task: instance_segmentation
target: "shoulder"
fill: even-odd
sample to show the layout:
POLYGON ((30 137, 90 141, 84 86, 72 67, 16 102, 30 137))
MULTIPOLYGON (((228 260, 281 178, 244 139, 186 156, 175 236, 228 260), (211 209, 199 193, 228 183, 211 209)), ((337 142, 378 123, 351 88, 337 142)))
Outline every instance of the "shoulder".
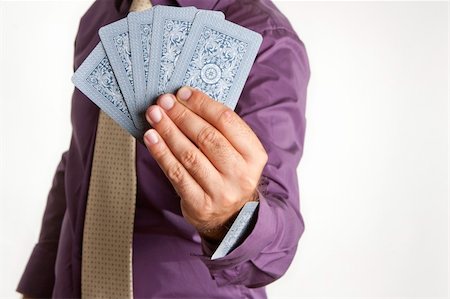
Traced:
POLYGON ((224 12, 227 20, 231 21, 261 34, 264 36, 275 31, 280 32, 284 32, 289 35, 296 36, 297 35, 291 24, 284 14, 280 11, 272 1, 268 0, 242 0, 236 1, 233 4, 226 7, 224 12))
POLYGON ((120 1, 110 0, 97 0, 92 4, 80 19, 78 30, 75 40, 75 55, 74 59, 75 67, 76 69, 92 50, 93 50, 100 40, 98 33, 98 30, 103 26, 119 19, 123 17, 123 13, 120 9, 120 1))
POLYGON ((253 72, 259 66, 272 69, 277 68, 293 69, 303 72, 303 77, 309 77, 310 70, 308 57, 305 45, 287 18, 275 5, 271 0, 237 0, 223 9, 227 20, 231 21, 261 34, 264 37, 254 64, 253 72))

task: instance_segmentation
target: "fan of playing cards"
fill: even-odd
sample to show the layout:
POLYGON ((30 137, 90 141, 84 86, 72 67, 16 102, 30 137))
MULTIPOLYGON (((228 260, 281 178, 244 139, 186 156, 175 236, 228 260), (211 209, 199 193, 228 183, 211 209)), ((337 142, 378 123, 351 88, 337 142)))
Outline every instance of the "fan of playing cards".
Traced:
POLYGON ((226 20, 223 13, 215 11, 199 10, 193 7, 156 6, 145 11, 129 13, 127 17, 103 27, 99 31, 101 41, 94 49, 73 75, 72 80, 76 87, 81 91, 100 108, 137 139, 142 140, 142 136, 149 127, 145 119, 145 111, 155 101, 158 96, 164 93, 173 93, 182 86, 187 85, 198 89, 234 110, 263 38, 260 34, 226 20))

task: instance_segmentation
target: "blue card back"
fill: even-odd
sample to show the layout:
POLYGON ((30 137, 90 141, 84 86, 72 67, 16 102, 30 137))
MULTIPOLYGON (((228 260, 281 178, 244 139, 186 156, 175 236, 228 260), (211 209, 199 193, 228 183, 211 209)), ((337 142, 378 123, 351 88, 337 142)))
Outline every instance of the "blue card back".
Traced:
POLYGON ((197 11, 196 7, 185 7, 181 8, 177 7, 155 6, 154 10, 153 29, 150 56, 150 68, 152 71, 148 79, 146 98, 152 101, 159 95, 164 93, 167 84, 172 74, 178 57, 183 49, 184 43, 189 33, 193 21, 197 11))
POLYGON ((78 89, 82 92, 101 109, 112 118, 123 128, 139 140, 142 140, 143 133, 135 127, 130 113, 122 94, 103 46, 100 42, 89 55, 76 71, 72 77, 72 81, 78 89))
POLYGON ((142 125, 139 121, 137 113, 135 96, 134 95, 134 88, 133 71, 131 59, 130 44, 127 19, 125 18, 100 28, 99 33, 102 43, 106 52, 123 95, 136 127, 142 128, 142 125))
POLYGON ((167 87, 167 92, 174 92, 182 86, 187 85, 201 90, 217 101, 222 103, 234 110, 241 93, 262 41, 262 36, 258 33, 231 22, 207 14, 203 12, 198 12, 183 51, 178 60, 175 71, 167 87))
POLYGON ((151 40, 153 24, 153 8, 138 12, 131 12, 128 16, 128 22, 130 41, 131 58, 132 62, 136 108, 138 116, 141 120, 145 120, 145 112, 148 107, 148 101, 145 100, 145 95, 149 71, 151 40))

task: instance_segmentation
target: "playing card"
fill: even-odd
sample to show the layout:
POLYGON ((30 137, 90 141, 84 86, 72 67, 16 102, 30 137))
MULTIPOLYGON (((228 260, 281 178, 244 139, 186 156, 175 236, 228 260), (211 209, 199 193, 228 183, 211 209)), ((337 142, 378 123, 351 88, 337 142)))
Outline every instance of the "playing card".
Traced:
POLYGON ((151 71, 148 79, 146 95, 146 99, 153 101, 159 95, 165 92, 166 85, 171 76, 177 59, 183 48, 186 39, 189 33, 191 25, 197 11, 196 7, 184 7, 184 8, 164 6, 157 6, 154 8, 153 27, 150 55, 150 64, 149 68, 151 71))
POLYGON ((128 22, 130 41, 131 58, 136 106, 137 113, 140 120, 145 123, 145 112, 148 107, 147 101, 145 101, 145 95, 149 70, 149 63, 153 22, 153 8, 140 12, 132 12, 128 14, 128 22))
POLYGON ((214 99, 226 105, 234 110, 262 41, 262 35, 233 23, 200 11, 197 15, 184 45, 184 49, 179 58, 173 75, 165 91, 174 93, 181 86, 187 85, 199 89, 214 99))
POLYGON ((125 101, 130 112, 133 122, 137 128, 143 128, 143 124, 139 120, 136 104, 134 89, 133 71, 131 58, 129 32, 128 31, 128 23, 126 17, 120 20, 100 28, 99 33, 102 43, 112 67, 125 101))
POLYGON ((226 256, 231 250, 235 248, 236 244, 241 240, 244 234, 250 225, 251 224, 251 220, 260 202, 251 201, 246 203, 240 211, 237 217, 219 245, 214 253, 211 257, 211 260, 213 260, 226 256))
POLYGON ((131 115, 123 97, 107 55, 103 47, 101 41, 89 55, 76 71, 72 77, 72 81, 78 89, 82 92, 101 109, 118 123, 121 127, 125 129, 136 138, 141 141, 143 133, 134 126, 131 115))
MULTIPOLYGON (((185 41, 189 33, 193 21, 198 11, 195 7, 182 7, 156 6, 154 10, 152 40, 151 40, 150 63, 149 69, 151 70, 148 80, 146 95, 147 105, 154 101, 156 97, 166 92, 166 86, 172 75, 179 56, 183 49, 185 41)), ((223 12, 208 11, 208 15, 214 15, 220 18, 224 18, 223 12)))

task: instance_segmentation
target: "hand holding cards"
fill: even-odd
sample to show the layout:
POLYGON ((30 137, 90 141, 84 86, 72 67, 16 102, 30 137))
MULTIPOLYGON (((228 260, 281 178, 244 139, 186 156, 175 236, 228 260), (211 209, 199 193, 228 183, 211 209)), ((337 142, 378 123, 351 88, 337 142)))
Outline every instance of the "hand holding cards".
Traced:
POLYGON ((76 71, 72 79, 76 87, 123 128, 145 145, 179 195, 182 214, 198 231, 203 238, 215 242, 225 237, 225 244, 214 258, 224 255, 242 232, 252 213, 256 209, 257 185, 268 156, 261 142, 246 122, 233 111, 239 98, 262 41, 262 35, 225 20, 222 12, 199 10, 194 7, 185 8, 162 6, 156 6, 145 11, 129 13, 128 17, 100 28, 99 33, 101 41, 76 71), (227 235, 227 225, 242 210, 238 217, 227 235))
POLYGON ((187 85, 200 90, 219 102, 234 110, 261 43, 262 39, 261 35, 224 19, 222 12, 199 10, 194 7, 182 7, 156 6, 141 12, 132 12, 125 18, 103 27, 99 31, 101 41, 76 71, 72 79, 76 87, 121 126, 141 142, 143 134, 150 128, 145 119, 145 111, 161 94, 174 92, 182 86, 187 85))

